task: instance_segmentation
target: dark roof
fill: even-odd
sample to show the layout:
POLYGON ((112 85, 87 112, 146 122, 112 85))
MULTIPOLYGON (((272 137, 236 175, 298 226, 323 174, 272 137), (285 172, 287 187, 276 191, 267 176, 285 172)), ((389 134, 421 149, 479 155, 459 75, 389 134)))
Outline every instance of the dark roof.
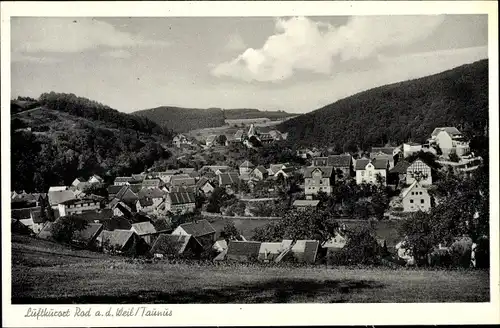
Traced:
POLYGON ((175 176, 174 175, 170 181, 171 186, 175 187, 180 186, 194 186, 195 184, 196 183, 194 178, 190 177, 182 177, 178 178, 175 176))
POLYGON ((402 174, 406 173, 408 168, 411 164, 411 163, 405 160, 400 160, 390 171, 390 173, 395 173, 402 174))
POLYGON ((88 222, 92 222, 106 220, 112 217, 114 212, 110 209, 101 209, 103 210, 93 211, 87 211, 80 213, 76 214, 72 214, 72 216, 80 217, 81 218, 88 222))
POLYGON ((213 227, 207 220, 203 219, 204 220, 200 220, 184 223, 179 226, 186 232, 186 233, 195 236, 193 237, 198 237, 203 236, 209 234, 215 233, 216 231, 213 227))
POLYGON ((350 155, 329 155, 327 159, 327 166, 332 166, 336 168, 350 167, 352 160, 352 156, 350 155))
POLYGON ((177 193, 181 192, 186 193, 191 193, 195 194, 196 192, 196 187, 195 185, 191 185, 189 186, 181 186, 171 187, 169 191, 170 191, 170 193, 176 192, 177 193))
POLYGON ((99 223, 89 223, 84 229, 79 231, 75 231, 72 238, 78 241, 82 241, 88 243, 93 241, 101 231, 103 227, 103 225, 99 223))
POLYGON ((150 188, 144 188, 138 192, 138 197, 141 198, 152 198, 150 199, 157 198, 162 198, 165 196, 165 192, 162 190, 158 188, 148 189, 150 188))
POLYGON ((61 191, 49 191, 48 194, 49 203, 50 205, 54 205, 62 203, 68 200, 75 199, 76 197, 73 191, 69 190, 65 190, 61 191))
POLYGON ((373 160, 365 159, 359 159, 356 161, 356 165, 355 169, 358 170, 364 170, 367 164, 371 162, 375 169, 387 169, 388 165, 388 160, 386 159, 371 159, 373 160))
POLYGON ((107 187, 108 194, 111 195, 115 195, 124 187, 122 186, 111 185, 107 187))
POLYGON ((136 183, 138 184, 131 184, 128 186, 133 193, 137 194, 139 191, 143 189, 143 185, 140 183, 136 183))
POLYGON ((295 258, 300 262, 310 263, 314 263, 316 259, 317 251, 319 246, 319 242, 315 240, 298 240, 292 248, 292 252, 295 258))
POLYGON ((145 179, 142 181, 142 185, 145 186, 159 186, 161 184, 162 180, 158 178, 154 178, 152 179, 145 179))
POLYGON ((31 213, 33 218, 33 222, 36 223, 43 223, 47 220, 41 216, 41 210, 32 210, 31 213))
POLYGON ((161 234, 155 241, 150 251, 151 254, 181 255, 186 249, 190 241, 198 244, 201 248, 201 245, 190 235, 179 235, 161 234))
POLYGON ((219 176, 219 181, 221 186, 231 185, 234 184, 238 184, 240 179, 237 173, 229 172, 227 173, 221 173, 219 176))
POLYGON ((227 252, 227 256, 253 256, 258 257, 259 251, 261 246, 261 242, 251 241, 229 241, 227 252))
POLYGON ((99 203, 100 200, 97 200, 93 198, 89 197, 84 197, 86 198, 72 199, 68 200, 60 203, 60 204, 67 205, 72 205, 88 203, 90 202, 95 203, 99 203))
POLYGON ((384 154, 392 156, 394 151, 396 147, 372 147, 371 152, 374 153, 384 153, 384 154))
POLYGON ((304 177, 305 178, 312 178, 312 175, 314 171, 319 170, 323 173, 323 177, 328 178, 332 177, 333 172, 333 167, 331 166, 312 166, 314 167, 309 167, 305 168, 304 177))
POLYGON ((127 201, 132 201, 134 202, 138 200, 138 197, 136 193, 132 191, 132 190, 129 185, 124 185, 121 190, 117 193, 115 197, 120 200, 127 201))
POLYGON ((40 211, 41 209, 41 207, 31 207, 33 208, 14 209, 11 210, 11 218, 16 219, 20 219, 18 220, 25 219, 29 219, 32 211, 40 211))
POLYGON ((117 183, 126 182, 133 182, 134 180, 134 178, 130 176, 131 177, 116 177, 114 181, 115 183, 119 182, 117 183))
POLYGON ((253 170, 261 171, 260 172, 264 174, 268 174, 268 172, 266 168, 264 166, 260 165, 258 166, 253 170))
POLYGON ((141 207, 153 206, 152 205, 154 204, 152 200, 153 199, 146 198, 142 198, 137 201, 139 202, 141 207))
POLYGON ((118 247, 121 249, 126 245, 129 240, 129 239, 133 237, 134 233, 133 231, 127 230, 115 229, 117 230, 109 231, 103 230, 100 236, 101 240, 102 243, 107 245, 111 247, 118 247))
POLYGON ((132 226, 129 220, 124 217, 115 217, 115 216, 108 219, 100 221, 103 225, 103 229, 106 230, 111 231, 119 229, 126 230, 130 230, 131 226, 132 226))
POLYGON ((167 197, 169 197, 171 201, 171 204, 180 204, 195 203, 195 196, 193 193, 187 192, 170 192, 167 197))
POLYGON ((205 177, 201 177, 196 183, 196 188, 199 189, 203 187, 206 183, 208 183, 213 186, 213 184, 209 179, 205 177))
POLYGON ((256 166, 249 161, 247 160, 245 161, 242 163, 241 163, 239 167, 246 168, 252 168, 256 166))
POLYGON ((173 230, 171 226, 167 220, 165 219, 156 219, 158 220, 154 220, 151 222, 155 228, 157 232, 168 232, 173 230))

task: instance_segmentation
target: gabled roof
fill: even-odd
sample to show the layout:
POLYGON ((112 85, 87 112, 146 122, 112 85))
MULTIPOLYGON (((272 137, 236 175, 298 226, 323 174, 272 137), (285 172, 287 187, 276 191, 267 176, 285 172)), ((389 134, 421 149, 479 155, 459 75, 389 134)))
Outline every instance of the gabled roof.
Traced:
POLYGON ((98 235, 101 231, 103 227, 103 225, 99 223, 89 223, 84 229, 79 231, 75 231, 73 235, 73 239, 77 240, 77 241, 89 243, 93 241, 98 235))
POLYGON ((242 163, 241 163, 239 167, 242 168, 253 168, 256 166, 249 161, 247 160, 245 161, 242 163))
POLYGON ((171 186, 175 187, 180 186, 194 186, 196 183, 195 179, 191 177, 182 177, 172 176, 172 177, 170 181, 171 186))
POLYGON ((226 165, 206 165, 199 169, 200 172, 209 171, 216 172, 217 170, 224 169, 229 169, 230 167, 226 165))
POLYGON ((108 194, 111 195, 115 195, 124 187, 122 186, 111 185, 107 187, 108 194))
POLYGON ((126 245, 129 240, 133 237, 134 233, 133 231, 127 230, 115 229, 117 230, 109 231, 103 230, 100 236, 102 244, 107 245, 111 247, 117 247, 121 249, 126 245))
POLYGON ((32 211, 40 211, 41 209, 42 208, 38 206, 38 207, 27 208, 19 209, 12 209, 11 212, 11 218, 16 219, 20 219, 18 220, 25 219, 29 219, 32 211))
POLYGON ((161 183, 162 182, 161 179, 157 178, 152 178, 154 179, 145 179, 142 181, 142 185, 145 186, 159 186, 161 183))
POLYGON ((261 165, 257 166, 254 170, 254 171, 258 171, 262 173, 263 174, 268 174, 268 172, 266 168, 264 166, 261 165))
POLYGON ((316 207, 319 203, 321 201, 317 200, 310 200, 304 199, 306 200, 296 200, 293 202, 293 206, 307 206, 316 207))
POLYGON ((332 177, 334 171, 332 166, 312 166, 314 167, 309 167, 305 168, 304 177, 305 178, 312 178, 314 172, 318 170, 322 172, 322 176, 325 178, 329 178, 332 177))
POLYGON ((199 189, 203 187, 204 185, 208 183, 209 184, 213 187, 214 187, 213 183, 207 178, 205 177, 201 177, 200 180, 197 181, 196 184, 195 183, 197 189, 199 189))
POLYGON ((138 201, 141 207, 144 207, 153 206, 153 204, 154 204, 152 199, 148 198, 140 198, 138 201))
POLYGON ((204 236, 208 234, 216 233, 216 231, 213 227, 207 220, 203 219, 201 220, 200 220, 184 223, 179 226, 186 232, 186 233, 194 236, 195 238, 198 237, 204 236))
POLYGON ((408 167, 410 167, 411 163, 405 160, 401 160, 390 170, 390 173, 406 174, 408 167))
POLYGON ((132 174, 132 176, 133 180, 137 182, 142 182, 145 178, 146 180, 146 174, 140 173, 142 174, 132 174))
POLYGON ((63 190, 61 191, 49 191, 48 196, 50 206, 51 205, 56 205, 72 199, 75 199, 76 197, 73 191, 69 190, 63 190))
POLYGON ((221 173, 219 176, 219 185, 224 186, 235 184, 238 184, 240 179, 239 178, 238 174, 233 172, 229 172, 227 173, 221 173))
POLYGON ((243 137, 244 133, 245 132, 241 129, 240 129, 235 133, 234 138, 237 139, 241 139, 243 137))
POLYGON ((291 250, 295 258, 300 262, 310 263, 314 263, 316 260, 317 251, 319 246, 319 242, 315 240, 298 240, 293 246, 291 250))
POLYGON ((414 181, 410 186, 403 190, 402 189, 401 196, 403 198, 405 198, 410 192, 412 190, 416 187, 420 187, 426 190, 428 189, 422 187, 422 186, 418 181, 414 181))
POLYGON ((172 231, 172 228, 168 221, 165 219, 158 219, 151 222, 157 232, 168 232, 172 231))
POLYGON ((132 226, 129 220, 123 217, 110 217, 109 219, 103 220, 99 222, 103 224, 103 229, 106 230, 110 231, 117 230, 130 230, 131 226, 132 226))
POLYGON ((332 166, 335 168, 339 168, 348 167, 351 165, 352 161, 352 157, 353 156, 344 154, 342 155, 331 155, 327 157, 327 166, 332 166))
POLYGON ((149 198, 151 199, 158 198, 162 198, 165 196, 165 192, 158 188, 148 189, 150 188, 144 188, 139 191, 138 194, 139 199, 149 198))
POLYGON ((47 220, 41 216, 41 210, 32 210, 31 213, 31 217, 33 218, 33 222, 38 224, 43 223, 47 220))
POLYGON ((134 228, 136 232, 139 236, 151 234, 153 234, 157 232, 154 226, 151 222, 139 222, 141 223, 136 223, 132 224, 132 228, 134 228))
POLYGON ((453 127, 437 127, 439 128, 435 128, 432 133, 431 136, 435 137, 436 136, 440 133, 438 132, 444 131, 453 136, 461 135, 460 131, 457 128, 453 127))
POLYGON ((104 180, 103 178, 98 175, 94 174, 89 180, 93 178, 96 180, 100 181, 98 182, 103 182, 104 180))
POLYGON ((134 181, 134 178, 130 176, 131 177, 116 177, 114 181, 115 183, 132 182, 134 181))
POLYGON ((183 254, 187 247, 190 241, 198 244, 201 248, 201 245, 190 235, 181 235, 161 234, 155 241, 150 251, 151 254, 179 255, 183 254))
POLYGON ((249 256, 247 257, 253 256, 258 257, 259 251, 261 246, 261 242, 253 241, 230 241, 228 245, 227 256, 249 256))
POLYGON ((363 158, 364 159, 359 159, 356 161, 355 170, 365 170, 366 166, 371 162, 375 169, 387 169, 388 167, 388 161, 389 160, 380 158, 378 159, 373 159, 371 160, 363 158))
POLYGON ((48 221, 45 224, 42 228, 40 232, 38 233, 37 237, 42 239, 46 239, 47 240, 52 239, 52 232, 51 227, 52 229, 53 222, 48 221))
POLYGON ((170 192, 167 197, 171 200, 171 204, 173 205, 186 204, 191 203, 195 203, 195 196, 193 193, 189 192, 170 192))
POLYGON ((123 186, 121 190, 116 194, 115 198, 116 198, 123 201, 134 201, 134 202, 138 200, 138 198, 137 194, 132 191, 130 187, 131 186, 126 185, 124 186, 123 186))
POLYGON ((275 164, 270 164, 270 169, 269 169, 273 175, 283 168, 290 164, 288 163, 279 163, 275 164))

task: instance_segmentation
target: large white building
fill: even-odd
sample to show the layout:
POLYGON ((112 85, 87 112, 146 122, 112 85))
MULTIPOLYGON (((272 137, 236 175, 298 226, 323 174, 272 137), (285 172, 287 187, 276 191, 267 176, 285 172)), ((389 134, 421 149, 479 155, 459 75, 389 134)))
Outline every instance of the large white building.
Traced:
POLYGON ((389 167, 388 159, 369 159, 364 158, 356 160, 355 164, 356 178, 356 183, 359 184, 366 183, 377 184, 377 176, 381 178, 384 185, 386 184, 387 176, 387 171, 389 167))
POLYGON ((469 143, 458 129, 454 127, 438 127, 440 128, 435 128, 431 135, 431 138, 428 140, 430 145, 435 145, 439 146, 444 156, 449 156, 450 153, 455 152, 458 156, 462 156, 466 154, 470 151, 469 143))

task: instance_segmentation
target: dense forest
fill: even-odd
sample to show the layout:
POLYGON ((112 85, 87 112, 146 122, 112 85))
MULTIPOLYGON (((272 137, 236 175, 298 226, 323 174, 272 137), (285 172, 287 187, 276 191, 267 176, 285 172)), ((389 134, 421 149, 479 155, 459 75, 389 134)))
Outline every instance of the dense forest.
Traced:
POLYGON ((488 60, 482 60, 472 64, 464 65, 435 75, 376 88, 356 94, 314 111, 283 122, 279 127, 281 131, 288 132, 288 143, 306 146, 321 146, 327 144, 335 147, 339 152, 346 151, 368 150, 372 146, 382 146, 388 143, 399 144, 406 141, 423 142, 428 138, 435 127, 444 126, 455 126, 470 138, 483 134, 488 121, 488 60))
POLYGON ((109 181, 116 176, 140 172, 157 160, 169 158, 170 154, 162 145, 169 142, 172 136, 171 132, 146 119, 122 113, 92 101, 72 95, 51 93, 42 95, 38 101, 42 106, 37 109, 14 115, 11 119, 11 181, 13 190, 20 190, 44 192, 52 185, 68 185, 77 177, 82 176, 86 178, 93 174, 97 174, 109 181))
POLYGON ((142 117, 146 117, 155 122, 169 129, 179 132, 187 132, 196 129, 217 127, 225 125, 225 119, 241 119, 260 118, 281 119, 293 115, 282 111, 260 111, 257 109, 225 109, 215 108, 201 109, 164 106, 140 111, 132 113, 142 117))

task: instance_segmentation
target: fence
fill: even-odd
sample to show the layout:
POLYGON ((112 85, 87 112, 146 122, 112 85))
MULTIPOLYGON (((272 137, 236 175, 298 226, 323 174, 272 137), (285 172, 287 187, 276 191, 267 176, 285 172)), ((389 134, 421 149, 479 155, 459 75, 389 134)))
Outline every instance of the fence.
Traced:
POLYGON ((212 213, 203 211, 202 210, 201 215, 207 218, 228 219, 233 219, 254 220, 279 220, 282 218, 280 217, 258 217, 252 216, 254 217, 248 216, 233 216, 225 215, 217 213, 212 213))

